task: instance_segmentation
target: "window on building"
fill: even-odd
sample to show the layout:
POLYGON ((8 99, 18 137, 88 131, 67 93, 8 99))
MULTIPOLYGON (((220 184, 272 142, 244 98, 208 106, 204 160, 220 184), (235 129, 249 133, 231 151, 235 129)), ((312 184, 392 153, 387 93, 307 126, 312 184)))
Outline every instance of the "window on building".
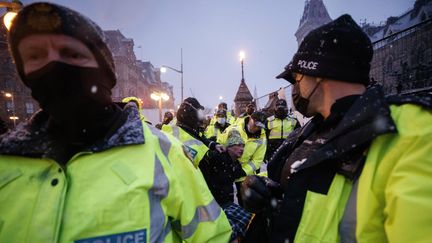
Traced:
POLYGON ((28 102, 25 104, 26 108, 26 113, 29 114, 33 114, 34 112, 34 108, 33 103, 29 102, 28 102))
POLYGON ((393 70, 393 58, 391 57, 390 56, 387 60, 386 65, 385 63, 385 68, 386 72, 392 72, 393 70))

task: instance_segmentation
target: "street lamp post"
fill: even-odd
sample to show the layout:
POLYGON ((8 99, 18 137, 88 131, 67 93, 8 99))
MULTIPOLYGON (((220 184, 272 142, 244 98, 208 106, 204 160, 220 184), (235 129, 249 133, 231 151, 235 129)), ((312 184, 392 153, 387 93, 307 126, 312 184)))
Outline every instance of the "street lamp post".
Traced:
POLYGON ((169 100, 169 96, 166 93, 162 92, 158 92, 154 91, 156 92, 151 93, 150 98, 158 102, 159 116, 159 122, 162 122, 162 99, 163 101, 167 101, 169 100))
POLYGON ((183 62, 182 47, 181 50, 181 61, 180 70, 177 69, 166 65, 162 65, 160 69, 161 72, 164 73, 165 73, 167 68, 172 70, 176 72, 181 74, 181 102, 183 102, 183 88, 184 90, 183 81, 183 62))
POLYGON ((11 99, 12 109, 12 116, 8 118, 12 120, 13 120, 14 127, 16 127, 16 120, 19 118, 15 115, 15 111, 14 96, 10 93, 5 93, 5 97, 9 98, 11 99))

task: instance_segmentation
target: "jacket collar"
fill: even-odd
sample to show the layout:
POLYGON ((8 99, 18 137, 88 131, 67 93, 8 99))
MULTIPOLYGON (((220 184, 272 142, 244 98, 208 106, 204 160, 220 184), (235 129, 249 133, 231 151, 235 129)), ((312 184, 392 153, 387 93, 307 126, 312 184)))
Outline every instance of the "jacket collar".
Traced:
POLYGON ((382 90, 381 86, 373 86, 360 96, 348 110, 345 115, 334 129, 329 138, 325 141, 322 147, 308 157, 306 162, 299 166, 298 170, 304 169, 318 164, 326 160, 336 158, 352 150, 368 143, 380 135, 390 133, 396 133, 397 131, 395 124, 391 117, 389 106, 382 90))
MULTIPOLYGON (((48 132, 49 115, 42 111, 38 111, 27 123, 21 123, 16 129, 4 134, 0 136, 0 154, 16 155, 30 157, 42 157, 55 158, 54 154, 58 153, 58 143, 48 132)), ((141 144, 145 143, 143 128, 136 105, 132 103, 128 103, 122 111, 121 115, 125 121, 113 133, 89 146, 83 149, 84 151, 97 152, 124 145, 141 144)))

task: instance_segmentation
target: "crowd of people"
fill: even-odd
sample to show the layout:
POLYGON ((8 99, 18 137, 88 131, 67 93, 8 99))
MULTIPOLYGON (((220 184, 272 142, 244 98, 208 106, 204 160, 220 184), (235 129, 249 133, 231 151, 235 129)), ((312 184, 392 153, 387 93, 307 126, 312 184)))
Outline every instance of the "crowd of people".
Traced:
POLYGON ((111 91, 116 83, 114 61, 97 24, 74 10, 51 3, 35 3, 24 7, 15 18, 9 33, 9 47, 19 75, 41 108, 31 119, 0 136, 0 242, 298 242, 432 242, 432 95, 418 94, 414 96, 385 96, 379 84, 370 85, 369 73, 373 50, 368 37, 349 15, 344 15, 312 31, 305 37, 291 61, 278 77, 292 83, 292 101, 296 111, 312 119, 303 126, 290 116, 286 99, 278 99, 270 114, 257 109, 253 102, 248 105, 245 112, 238 117, 233 116, 225 103, 221 103, 212 118, 205 123, 204 108, 195 97, 185 98, 176 113, 166 112, 162 124, 150 125, 141 114, 140 100, 129 96, 120 103, 112 102, 111 91))

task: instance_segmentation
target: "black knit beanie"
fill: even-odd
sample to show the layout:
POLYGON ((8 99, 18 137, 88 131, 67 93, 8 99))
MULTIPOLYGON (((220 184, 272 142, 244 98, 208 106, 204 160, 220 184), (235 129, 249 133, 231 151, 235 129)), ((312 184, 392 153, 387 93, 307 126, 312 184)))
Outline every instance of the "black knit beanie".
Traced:
POLYGON ((177 116, 176 114, 177 121, 184 125, 186 125, 191 128, 196 130, 199 124, 199 119, 197 114, 197 110, 201 109, 202 110, 205 108, 199 103, 197 99, 192 97, 188 97, 182 103, 177 111, 177 116))
POLYGON ((11 52, 16 64, 17 70, 22 80, 26 83, 22 61, 18 51, 18 43, 25 37, 32 34, 61 34, 73 37, 83 42, 91 51, 94 54, 99 66, 107 71, 109 79, 112 83, 108 84, 113 88, 116 82, 115 68, 113 58, 111 52, 104 41, 104 37, 103 32, 99 26, 86 17, 75 11, 62 6, 50 3, 41 2, 28 5, 23 8, 14 19, 9 34, 9 43, 11 52))
POLYGON ((312 31, 304 38, 299 47, 291 62, 285 67, 285 71, 275 78, 283 78, 294 84, 295 82, 292 75, 294 72, 316 77, 329 78, 342 81, 367 85, 369 81, 370 64, 373 53, 372 45, 369 38, 355 22, 350 15, 345 14, 335 20, 312 31))

